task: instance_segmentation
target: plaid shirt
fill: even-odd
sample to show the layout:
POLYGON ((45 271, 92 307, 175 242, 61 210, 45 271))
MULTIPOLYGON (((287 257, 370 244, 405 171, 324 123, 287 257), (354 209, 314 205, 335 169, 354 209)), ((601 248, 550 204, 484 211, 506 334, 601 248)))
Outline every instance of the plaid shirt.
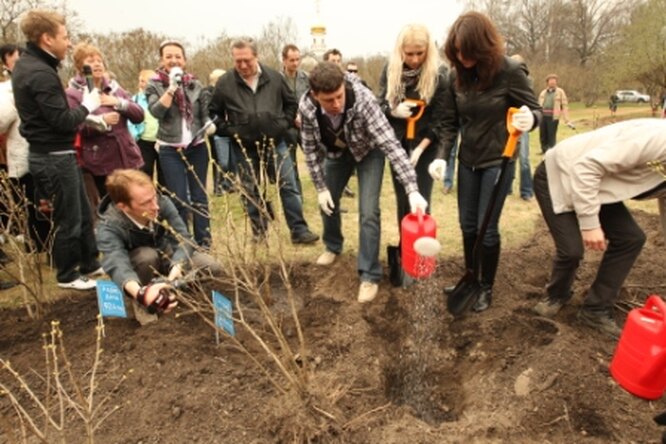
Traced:
MULTIPOLYGON (((405 151, 396 137, 393 129, 369 89, 363 86, 358 79, 346 74, 344 79, 351 84, 355 95, 355 103, 347 112, 343 125, 347 146, 355 160, 359 163, 372 149, 380 149, 386 156, 397 174, 398 180, 404 187, 407 194, 418 190, 415 171, 405 151)), ((299 109, 302 121, 301 128, 302 148, 305 154, 308 169, 318 192, 323 192, 326 188, 322 166, 323 159, 321 134, 316 115, 316 102, 307 94, 301 98, 299 109)), ((333 158, 341 156, 341 153, 327 153, 326 155, 333 158)))

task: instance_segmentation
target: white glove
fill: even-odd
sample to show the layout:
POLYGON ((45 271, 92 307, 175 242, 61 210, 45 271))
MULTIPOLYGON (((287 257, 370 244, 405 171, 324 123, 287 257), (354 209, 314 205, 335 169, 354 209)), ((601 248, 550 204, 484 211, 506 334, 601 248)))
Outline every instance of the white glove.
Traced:
POLYGON ((394 108, 392 108, 390 112, 393 117, 397 118, 406 119, 412 116, 412 110, 416 105, 415 103, 403 101, 394 108))
POLYGON ((184 74, 181 68, 176 66, 172 68, 169 72, 169 81, 170 79, 169 89, 174 90, 178 88, 181 85, 183 76, 184 74))
POLYGON ((416 192, 411 192, 408 196, 410 207, 411 213, 415 213, 420 209, 424 214, 428 205, 425 199, 419 192, 415 191, 416 192))
POLYGON ((171 281, 178 279, 182 277, 182 268, 180 264, 176 264, 172 266, 167 278, 170 282, 171 281))
POLYGON ((524 105, 520 107, 519 111, 513 114, 512 119, 512 126, 516 129, 522 132, 529 132, 533 128, 534 124, 534 116, 530 109, 524 105))
POLYGON ((104 120, 102 115, 98 115, 88 114, 85 120, 85 124, 90 127, 100 132, 105 132, 111 129, 109 126, 104 120))
POLYGON ((210 123, 205 132, 207 136, 211 136, 215 135, 217 129, 215 124, 214 123, 210 123))
POLYGON ((324 191, 318 193, 318 202, 321 209, 326 215, 331 216, 335 207, 332 197, 329 190, 325 189, 324 191))
POLYGON ((98 89, 94 88, 91 92, 86 88, 83 94, 82 105, 87 109, 90 114, 100 107, 101 103, 101 98, 98 89))
POLYGON ((428 172, 433 180, 441 181, 444 179, 446 170, 447 164, 446 160, 442 159, 434 159, 430 164, 428 168, 428 172))
POLYGON ((410 156, 410 162, 415 168, 417 164, 421 155, 423 154, 424 148, 417 146, 412 152, 410 156))

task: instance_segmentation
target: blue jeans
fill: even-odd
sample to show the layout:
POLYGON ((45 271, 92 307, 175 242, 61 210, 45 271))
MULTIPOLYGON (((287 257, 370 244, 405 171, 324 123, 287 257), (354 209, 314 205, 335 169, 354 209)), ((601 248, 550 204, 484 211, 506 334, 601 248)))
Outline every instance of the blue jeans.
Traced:
POLYGON ((279 143, 274 151, 269 147, 262 147, 259 151, 255 148, 243 150, 236 142, 232 141, 232 150, 237 161, 241 184, 247 196, 241 196, 251 222, 254 235, 262 235, 266 232, 268 224, 267 213, 272 211, 270 205, 266 205, 268 211, 263 211, 255 204, 264 202, 266 198, 259 193, 259 180, 263 176, 260 172, 260 165, 264 166, 270 179, 275 181, 276 171, 279 179, 279 192, 286 221, 291 233, 292 239, 310 231, 303 215, 302 197, 299 191, 295 177, 295 173, 288 146, 283 142, 279 143))
POLYGON ((166 183, 166 188, 176 196, 172 199, 184 223, 188 226, 188 215, 191 206, 193 214, 193 230, 196 243, 201 246, 208 247, 211 241, 210 226, 210 219, 206 189, 207 174, 209 157, 205 142, 185 150, 162 145, 159 156, 160 163, 166 183))
MULTIPOLYGON (((471 168, 459 162, 458 169, 458 192, 459 220, 463 236, 468 237, 475 237, 482 224, 495 184, 499 177, 500 171, 500 166, 485 168, 471 168)), ((483 245, 490 247, 500 244, 500 235, 498 229, 499 218, 514 175, 515 167, 514 162, 510 161, 499 192, 492 215, 483 240, 483 245)))
POLYGON ((29 153, 29 169, 35 181, 35 185, 39 194, 51 200, 53 207, 54 238, 51 252, 57 271, 57 281, 61 283, 71 282, 84 274, 94 271, 100 267, 97 257, 98 253, 93 228, 92 216, 84 186, 81 172, 77 164, 75 153, 58 155, 29 153))
POLYGON ((213 141, 213 148, 215 151, 217 160, 222 176, 220 181, 221 185, 224 190, 229 190, 233 185, 227 174, 236 174, 238 169, 237 166, 237 160, 234 152, 231 148, 231 142, 230 137, 214 136, 213 141))
POLYGON ((382 277, 382 267, 379 261, 379 253, 381 230, 381 222, 379 200, 381 190, 385 160, 384 154, 378 149, 372 149, 360 162, 356 162, 352 155, 347 150, 340 158, 334 159, 327 158, 324 165, 326 185, 331 194, 335 207, 331 217, 321 212, 324 230, 323 237, 327 250, 337 254, 341 253, 344 240, 341 228, 340 199, 345 186, 356 168, 358 187, 359 223, 359 249, 357 263, 357 270, 361 281, 380 282, 382 277))
POLYGON ((529 158, 529 132, 523 132, 519 141, 519 157, 520 179, 520 194, 521 198, 529 198, 533 197, 533 189, 531 169, 529 158))

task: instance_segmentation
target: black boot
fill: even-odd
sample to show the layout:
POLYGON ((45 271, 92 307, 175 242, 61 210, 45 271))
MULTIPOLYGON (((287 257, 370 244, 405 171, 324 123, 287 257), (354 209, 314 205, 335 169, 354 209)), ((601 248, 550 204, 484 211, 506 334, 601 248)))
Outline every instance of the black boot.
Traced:
POLYGON ((488 287, 482 284, 482 288, 479 297, 475 303, 472 307, 473 312, 481 312, 487 310, 490 306, 492 302, 492 287, 488 287))
POLYGON ((400 246, 393 246, 389 245, 387 248, 387 254, 389 269, 389 280, 393 287, 398 287, 402 285, 403 277, 403 271, 401 265, 400 250, 400 246))
POLYGON ((479 298, 472 308, 473 311, 478 312, 482 312, 489 308, 492 302, 492 290, 499 262, 500 250, 500 243, 490 246, 483 245, 480 253, 481 275, 481 287, 482 289, 479 298))
POLYGON ((467 235, 469 234, 463 234, 463 240, 464 254, 465 266, 467 270, 474 270, 474 248, 477 238, 476 234, 467 235))

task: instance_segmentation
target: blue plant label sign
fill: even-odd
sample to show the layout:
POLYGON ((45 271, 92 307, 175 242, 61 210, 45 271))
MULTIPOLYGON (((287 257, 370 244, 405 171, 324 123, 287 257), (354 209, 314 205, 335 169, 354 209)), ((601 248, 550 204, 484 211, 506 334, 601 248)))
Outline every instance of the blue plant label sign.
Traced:
POLYGON ((124 296, 122 291, 114 282, 105 280, 97 280, 97 284, 96 288, 100 314, 104 317, 114 317, 127 318, 127 314, 124 301, 124 296))
POLYGON ((235 330, 232 315, 233 311, 232 302, 227 298, 217 291, 212 291, 214 311, 215 313, 215 322, 216 326, 222 329, 231 336, 235 336, 235 330))

